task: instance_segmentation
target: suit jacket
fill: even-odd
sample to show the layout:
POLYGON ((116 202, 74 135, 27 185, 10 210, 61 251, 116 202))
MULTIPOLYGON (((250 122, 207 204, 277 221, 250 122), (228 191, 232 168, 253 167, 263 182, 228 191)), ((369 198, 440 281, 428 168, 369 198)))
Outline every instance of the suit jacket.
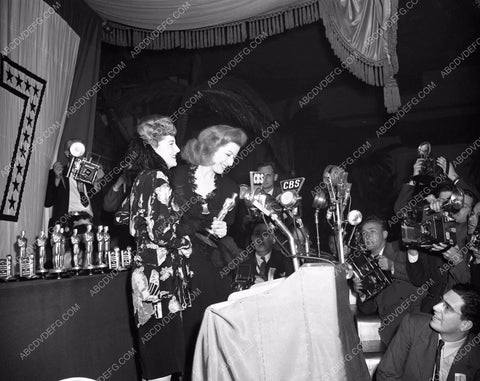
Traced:
POLYGON ((60 218, 68 214, 69 198, 70 191, 68 178, 64 177, 62 181, 55 187, 55 174, 53 170, 49 171, 44 207, 53 207, 51 221, 50 219, 50 224, 56 221, 60 221, 60 218))
MULTIPOLYGON (((273 278, 276 279, 282 277, 291 275, 294 271, 292 261, 276 250, 272 250, 271 258, 266 262, 266 271, 267 277, 271 269, 273 272, 273 278)), ((249 256, 245 262, 250 264, 255 273, 255 275, 259 275, 257 268, 257 264, 255 252, 249 256)))
POLYGON ((406 271, 407 253, 399 248, 399 242, 387 242, 383 252, 383 255, 394 262, 394 271, 392 275, 392 283, 379 294, 371 300, 359 304, 360 311, 368 314, 377 311, 381 320, 380 335, 383 342, 387 345, 393 337, 404 316, 409 312, 418 312, 420 308, 420 304, 422 297, 422 291, 417 289, 410 281, 406 271))
POLYGON ((480 292, 480 264, 471 264, 470 268, 471 270, 471 282, 478 292, 480 292))
MULTIPOLYGON (((53 207, 52 216, 49 222, 50 227, 60 220, 65 216, 68 216, 70 191, 69 186, 69 180, 64 174, 63 180, 55 187, 55 173, 51 169, 49 173, 44 205, 46 207, 53 207)), ((87 184, 86 187, 87 195, 95 192, 92 192, 92 186, 87 184)), ((93 211, 96 210, 92 200, 98 197, 93 197, 89 199, 93 211)))
MULTIPOLYGON (((432 379, 438 340, 438 333, 432 330, 429 325, 431 315, 421 313, 408 315, 404 318, 396 335, 388 347, 377 369, 376 381, 383 381, 401 380, 406 381, 427 381, 432 379)), ((479 337, 471 334, 457 353, 448 375, 447 381, 455 381, 455 374, 464 374, 467 381, 480 381, 480 346, 475 344, 479 337)))

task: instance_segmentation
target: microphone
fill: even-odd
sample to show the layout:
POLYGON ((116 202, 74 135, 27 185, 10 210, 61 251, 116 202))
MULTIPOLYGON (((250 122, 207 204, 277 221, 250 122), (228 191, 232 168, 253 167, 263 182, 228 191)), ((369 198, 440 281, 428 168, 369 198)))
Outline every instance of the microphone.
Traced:
POLYGON ((326 214, 326 219, 329 220, 333 217, 333 212, 332 208, 328 208, 326 214))
POLYGON ((270 195, 265 193, 261 188, 257 188, 254 193, 247 191, 244 187, 240 189, 240 199, 244 199, 248 203, 254 206, 267 216, 271 216, 273 214, 278 215, 283 211, 283 207, 276 201, 274 197, 270 195))
POLYGON ((312 205, 315 209, 322 209, 328 206, 328 201, 325 193, 322 189, 315 194, 314 199, 312 205))

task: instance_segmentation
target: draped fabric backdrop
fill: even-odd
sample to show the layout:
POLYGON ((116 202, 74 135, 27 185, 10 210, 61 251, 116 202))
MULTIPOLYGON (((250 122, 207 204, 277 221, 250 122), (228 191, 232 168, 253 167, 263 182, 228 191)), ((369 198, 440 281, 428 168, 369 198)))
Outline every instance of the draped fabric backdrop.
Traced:
POLYGON ((401 105, 399 90, 394 75, 398 70, 396 51, 397 9, 399 0, 263 0, 259 1, 243 0, 166 0, 162 1, 148 0, 85 0, 95 11, 109 21, 110 28, 104 31, 103 39, 107 43, 141 49, 167 49, 182 48, 193 49, 234 44, 253 39, 264 32, 269 36, 321 20, 323 20, 327 36, 337 57, 341 60, 341 66, 369 85, 384 86, 384 99, 387 112, 395 113, 401 105))
POLYGON ((0 182, 1 207, 0 214, 0 258, 10 254, 15 257, 15 241, 21 230, 25 230, 30 248, 42 227, 42 215, 48 171, 56 155, 56 150, 62 133, 74 74, 80 38, 54 10, 62 6, 58 3, 52 7, 40 0, 1 0, 0 5, 0 46, 2 50, 1 61, 0 114, 1 121, 0 162, 1 171, 0 182))
POLYGON ((101 18, 88 7, 83 1, 73 0, 45 0, 51 5, 57 2, 61 4, 61 8, 58 9, 58 13, 79 36, 80 40, 73 82, 68 107, 74 107, 74 112, 67 116, 61 142, 59 145, 59 158, 63 156, 64 146, 67 140, 74 138, 80 139, 85 142, 87 148, 87 152, 91 152, 93 143, 96 102, 96 94, 92 95, 92 86, 99 80, 100 64, 101 38, 101 18), (81 103, 78 102, 83 102, 80 108, 76 107, 81 103), (82 99, 89 99, 84 103, 82 99))
POLYGON ((348 0, 344 1, 334 0, 324 0, 319 2, 327 37, 330 42, 335 53, 342 62, 355 76, 370 85, 384 86, 384 100, 388 113, 395 113, 401 105, 398 85, 394 77, 398 70, 398 61, 396 53, 397 17, 398 0, 348 0))

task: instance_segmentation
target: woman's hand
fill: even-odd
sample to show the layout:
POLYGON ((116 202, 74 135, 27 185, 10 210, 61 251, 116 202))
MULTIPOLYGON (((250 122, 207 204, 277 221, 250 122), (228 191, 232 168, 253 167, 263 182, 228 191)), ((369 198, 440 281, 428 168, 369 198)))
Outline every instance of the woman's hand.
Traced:
POLYGON ((222 238, 226 236, 227 234, 227 225, 225 221, 219 220, 215 217, 214 218, 212 222, 211 228, 214 233, 217 237, 222 238))

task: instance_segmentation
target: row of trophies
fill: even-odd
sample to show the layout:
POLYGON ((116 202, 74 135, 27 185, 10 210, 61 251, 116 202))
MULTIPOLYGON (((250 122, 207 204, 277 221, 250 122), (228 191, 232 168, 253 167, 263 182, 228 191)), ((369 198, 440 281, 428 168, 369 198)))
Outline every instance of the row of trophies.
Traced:
POLYGON ((0 280, 9 281, 20 279, 33 279, 51 277, 61 278, 72 274, 76 275, 87 274, 91 275, 95 272, 104 272, 108 270, 125 271, 131 266, 133 256, 132 249, 129 245, 125 250, 120 250, 119 247, 110 248, 110 237, 108 226, 99 225, 96 234, 92 231, 92 225, 87 225, 85 234, 78 234, 78 230, 74 228, 69 239, 71 243, 67 249, 67 236, 60 224, 54 226, 50 241, 52 253, 52 260, 53 268, 45 269, 46 259, 46 245, 48 239, 43 230, 36 239, 36 253, 28 252, 25 231, 22 231, 17 240, 18 252, 18 274, 15 273, 15 265, 11 255, 7 255, 5 259, 0 259, 0 280), (94 244, 96 240, 96 251, 94 244))

